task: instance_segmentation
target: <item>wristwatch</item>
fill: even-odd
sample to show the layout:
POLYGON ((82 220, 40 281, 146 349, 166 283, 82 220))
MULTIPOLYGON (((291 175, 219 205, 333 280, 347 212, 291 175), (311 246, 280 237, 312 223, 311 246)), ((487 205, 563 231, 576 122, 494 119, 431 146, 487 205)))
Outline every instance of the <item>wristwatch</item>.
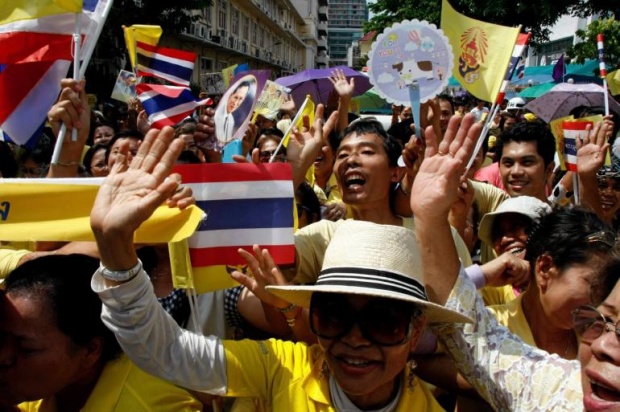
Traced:
POLYGON ((116 271, 110 270, 103 266, 103 264, 100 264, 100 272, 103 277, 109 280, 120 282, 128 281, 136 276, 142 269, 142 263, 138 258, 138 263, 130 269, 126 270, 116 271))

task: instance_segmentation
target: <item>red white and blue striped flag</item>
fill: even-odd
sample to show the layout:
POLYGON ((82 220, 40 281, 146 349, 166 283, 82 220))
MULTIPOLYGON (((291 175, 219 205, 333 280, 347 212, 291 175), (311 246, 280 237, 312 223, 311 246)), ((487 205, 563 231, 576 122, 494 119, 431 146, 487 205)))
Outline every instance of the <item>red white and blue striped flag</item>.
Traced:
POLYGON ((137 57, 137 74, 140 76, 151 76, 158 77, 173 83, 184 86, 189 86, 196 58, 196 53, 169 48, 155 46, 138 41, 136 45, 137 57))
POLYGON ((238 249, 242 248, 251 252, 253 244, 258 244, 261 248, 268 249, 277 264, 293 264, 295 255, 293 207, 294 197, 291 166, 285 163, 255 164, 222 164, 178 165, 174 171, 181 174, 183 185, 191 187, 198 206, 208 215, 189 241, 189 251, 195 278, 197 268, 220 265, 241 265, 247 263, 238 255, 238 249))
POLYGON ((518 67, 524 71, 524 67, 519 65, 521 58, 523 52, 527 46, 527 45, 531 36, 530 32, 525 34, 520 33, 517 38, 516 42, 514 46, 510 61, 505 74, 504 79, 500 88, 496 101, 500 105, 504 100, 507 88, 514 74, 518 67))
POLYGON ((57 98, 60 91, 60 80, 65 77, 72 60, 72 34, 75 28, 75 13, 80 11, 80 23, 83 39, 82 50, 90 50, 97 41, 96 27, 105 23, 104 9, 111 0, 92 0, 61 2, 50 0, 14 0, 6 13, 0 13, 0 127, 4 132, 4 138, 17 144, 24 145, 36 143, 34 138, 39 136, 48 111, 57 98), (68 6, 63 8, 59 4, 68 6))
POLYGON ((136 87, 138 97, 147 113, 149 122, 152 128, 162 129, 165 126, 172 126, 178 123, 185 118, 191 115, 196 108, 201 105, 210 104, 211 99, 205 99, 201 101, 196 101, 189 88, 185 87, 160 85, 140 83, 136 87))

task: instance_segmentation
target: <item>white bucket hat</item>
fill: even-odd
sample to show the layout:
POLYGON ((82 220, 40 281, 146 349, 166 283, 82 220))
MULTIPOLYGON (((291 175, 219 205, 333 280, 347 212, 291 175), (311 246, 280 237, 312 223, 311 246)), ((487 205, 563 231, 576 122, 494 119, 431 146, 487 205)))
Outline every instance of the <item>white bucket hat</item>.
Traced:
POLYGON ((493 226, 496 218, 502 214, 511 213, 519 214, 527 217, 531 219, 533 224, 538 223, 539 219, 552 211, 551 207, 546 203, 536 198, 529 196, 520 196, 507 199, 499 205, 495 211, 484 215, 480 223, 478 234, 478 238, 489 245, 493 245, 492 234, 493 226))
POLYGON ((470 318, 440 305, 429 302, 423 286, 423 275, 418 246, 412 231, 401 227, 390 225, 381 225, 362 221, 348 220, 341 224, 334 234, 326 250, 321 272, 315 285, 299 286, 268 286, 267 290, 285 300, 301 307, 309 307, 313 292, 352 294, 381 297, 414 303, 421 308, 430 323, 472 323, 470 318))

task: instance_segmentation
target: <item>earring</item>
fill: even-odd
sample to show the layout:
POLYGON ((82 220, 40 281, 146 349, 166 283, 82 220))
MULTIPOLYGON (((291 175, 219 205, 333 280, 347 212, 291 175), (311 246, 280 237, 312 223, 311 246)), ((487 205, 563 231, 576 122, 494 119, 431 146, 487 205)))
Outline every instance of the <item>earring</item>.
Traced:
POLYGON ((319 373, 319 379, 327 378, 329 370, 326 361, 323 361, 319 373))
POLYGON ((406 368, 407 385, 410 391, 414 389, 414 383, 415 375, 414 371, 417 367, 417 362, 412 358, 411 358, 407 361, 406 368))

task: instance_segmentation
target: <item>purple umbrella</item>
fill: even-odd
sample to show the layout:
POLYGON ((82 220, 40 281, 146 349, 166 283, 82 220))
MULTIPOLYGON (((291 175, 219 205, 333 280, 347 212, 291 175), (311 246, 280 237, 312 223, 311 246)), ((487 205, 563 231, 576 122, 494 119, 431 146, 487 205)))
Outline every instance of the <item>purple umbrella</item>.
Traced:
POLYGON ((355 88, 353 96, 361 95, 372 87, 369 80, 368 76, 345 66, 340 66, 326 69, 308 69, 293 75, 280 78, 275 82, 291 89, 291 93, 296 106, 300 107, 307 95, 310 95, 312 100, 316 104, 320 103, 327 104, 331 93, 334 89, 332 84, 329 79, 333 71, 340 68, 349 81, 351 77, 355 78, 355 88))
MULTIPOLYGON (((545 94, 527 104, 524 108, 529 110, 546 122, 559 118, 565 117, 569 115, 571 110, 580 106, 586 106, 590 107, 595 106, 604 107, 604 90, 600 85, 592 83, 586 84, 580 84, 560 83, 552 88, 545 94)), ((608 98, 610 111, 617 112, 620 116, 620 105, 610 97, 608 98)))

